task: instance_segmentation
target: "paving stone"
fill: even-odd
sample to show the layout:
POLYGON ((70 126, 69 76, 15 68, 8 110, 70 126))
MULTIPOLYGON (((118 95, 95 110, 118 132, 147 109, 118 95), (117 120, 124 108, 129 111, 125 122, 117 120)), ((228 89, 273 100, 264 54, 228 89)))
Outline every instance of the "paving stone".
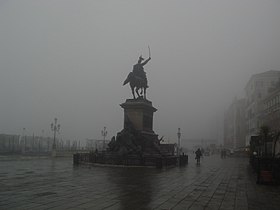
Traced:
POLYGON ((220 204, 207 204, 209 205, 205 206, 205 210, 218 210, 220 208, 220 204))
POLYGON ((187 209, 189 208, 193 205, 194 201, 183 200, 183 201, 179 203, 174 207, 172 209, 176 210, 187 209))
POLYGON ((198 202, 196 202, 187 209, 192 210, 204 210, 205 208, 206 207, 198 202))

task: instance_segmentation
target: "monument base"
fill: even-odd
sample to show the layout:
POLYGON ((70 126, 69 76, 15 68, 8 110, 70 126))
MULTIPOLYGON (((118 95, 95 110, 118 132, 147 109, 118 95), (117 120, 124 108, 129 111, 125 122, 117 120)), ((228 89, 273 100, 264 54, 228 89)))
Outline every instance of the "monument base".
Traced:
POLYGON ((160 168, 165 167, 169 167, 178 165, 179 161, 179 157, 175 156, 168 156, 164 157, 159 155, 142 155, 144 156, 140 157, 137 155, 131 155, 119 156, 121 155, 105 152, 107 153, 77 153, 73 155, 73 163, 76 165, 84 164, 97 165, 115 166, 115 167, 119 166, 126 167, 155 167, 160 168))
POLYGON ((138 131, 150 133, 154 133, 153 128, 153 113, 157 111, 157 109, 152 106, 152 102, 146 99, 140 98, 136 99, 127 99, 125 103, 123 103, 120 105, 124 110, 124 129, 126 129, 128 125, 129 127, 133 126, 134 129, 138 131))
POLYGON ((75 164, 83 163, 112 165, 133 166, 148 166, 159 167, 174 166, 183 162, 179 160, 186 159, 174 155, 175 145, 173 144, 161 144, 161 141, 153 130, 153 113, 158 110, 152 106, 152 102, 142 98, 136 99, 127 99, 126 102, 120 105, 124 110, 124 129, 118 133, 116 137, 113 137, 109 144, 106 152, 97 152, 92 153, 76 154, 72 157, 75 164))

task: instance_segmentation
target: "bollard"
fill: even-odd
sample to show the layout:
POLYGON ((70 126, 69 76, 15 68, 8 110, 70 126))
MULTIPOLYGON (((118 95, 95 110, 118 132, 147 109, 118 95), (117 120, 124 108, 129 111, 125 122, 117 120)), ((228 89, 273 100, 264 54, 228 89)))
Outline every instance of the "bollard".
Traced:
POLYGON ((80 154, 78 153, 74 154, 73 155, 73 163, 74 165, 78 165, 79 163, 80 154))
POLYGON ((162 168, 163 166, 163 162, 162 164, 163 160, 162 158, 157 158, 156 161, 156 167, 158 168, 162 168))

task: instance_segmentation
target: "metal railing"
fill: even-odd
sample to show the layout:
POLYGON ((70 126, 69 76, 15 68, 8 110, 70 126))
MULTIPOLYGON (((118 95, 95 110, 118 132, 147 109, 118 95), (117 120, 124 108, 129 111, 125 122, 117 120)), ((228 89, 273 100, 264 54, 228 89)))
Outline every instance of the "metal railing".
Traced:
POLYGON ((94 164, 120 165, 127 166, 154 166, 158 168, 159 168, 178 165, 182 166, 187 164, 188 162, 188 156, 186 155, 181 155, 179 158, 175 156, 167 156, 163 157, 153 156, 153 155, 141 157, 136 155, 123 155, 123 156, 115 154, 97 153, 91 152, 93 153, 77 153, 73 155, 73 162, 75 165, 91 163, 94 164))

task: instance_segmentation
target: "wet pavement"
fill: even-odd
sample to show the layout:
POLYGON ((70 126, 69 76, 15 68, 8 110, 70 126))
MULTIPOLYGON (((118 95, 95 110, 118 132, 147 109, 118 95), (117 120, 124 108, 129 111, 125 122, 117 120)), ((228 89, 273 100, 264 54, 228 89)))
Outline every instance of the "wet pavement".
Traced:
POLYGON ((24 159, 0 159, 0 209, 79 209, 126 209, 130 210, 139 209, 214 209, 228 209, 280 209, 280 187, 255 184, 255 177, 246 158, 232 158, 222 159, 218 156, 210 156, 202 159, 201 165, 197 166, 191 156, 188 166, 180 168, 157 169, 147 168, 98 167, 91 167, 85 166, 73 167, 71 158, 60 158, 54 159, 44 158, 38 159, 34 158, 24 159))

